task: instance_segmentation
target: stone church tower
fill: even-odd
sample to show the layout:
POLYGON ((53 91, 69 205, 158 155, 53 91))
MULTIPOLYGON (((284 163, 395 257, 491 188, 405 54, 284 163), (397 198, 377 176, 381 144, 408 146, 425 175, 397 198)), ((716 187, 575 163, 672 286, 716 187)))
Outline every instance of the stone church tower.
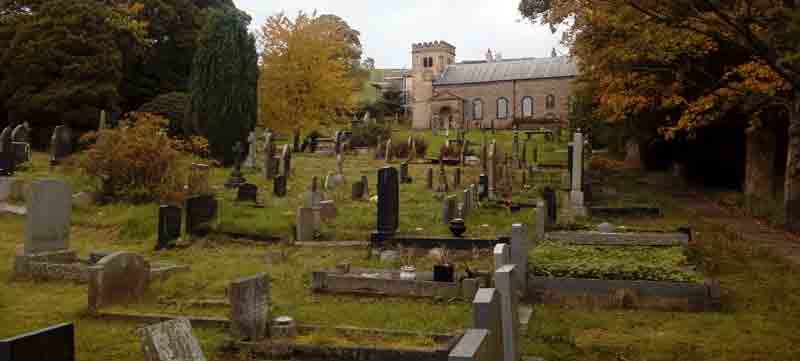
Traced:
POLYGON ((418 43, 412 45, 412 69, 410 75, 412 79, 411 92, 411 103, 413 107, 413 124, 414 128, 430 128, 433 120, 431 108, 431 99, 434 95, 434 91, 433 82, 440 77, 447 67, 455 62, 455 52, 456 48, 452 45, 443 41, 436 41, 434 42, 418 43))

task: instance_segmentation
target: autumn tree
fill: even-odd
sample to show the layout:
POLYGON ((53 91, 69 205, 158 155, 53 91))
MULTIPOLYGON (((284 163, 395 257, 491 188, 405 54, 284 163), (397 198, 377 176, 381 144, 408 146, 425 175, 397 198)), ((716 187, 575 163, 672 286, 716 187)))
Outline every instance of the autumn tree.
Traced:
POLYGON ((789 229, 800 229, 800 175, 798 171, 800 159, 800 71, 798 24, 800 1, 767 2, 754 0, 723 2, 707 0, 629 0, 607 1, 551 0, 523 0, 518 8, 525 15, 556 27, 569 21, 575 23, 566 33, 565 39, 579 59, 584 70, 581 77, 597 84, 599 113, 616 120, 629 120, 641 114, 656 114, 661 132, 668 137, 689 134, 716 121, 728 119, 731 113, 748 114, 752 131, 777 115, 788 116, 790 142, 784 196, 784 206, 789 229))
POLYGON ((268 18, 261 30, 261 72, 259 82, 260 125, 281 131, 300 132, 336 122, 353 108, 358 85, 350 72, 353 56, 353 38, 343 35, 340 22, 322 20, 313 14, 300 13, 294 20, 281 14, 268 18))
POLYGON ((244 142, 255 125, 257 115, 257 99, 258 67, 254 36, 248 32, 248 26, 251 20, 249 16, 234 8, 212 9, 198 40, 198 48, 194 58, 191 79, 191 98, 189 106, 186 132, 190 135, 199 135, 208 139, 211 154, 225 164, 233 162, 233 147, 236 141, 244 142))

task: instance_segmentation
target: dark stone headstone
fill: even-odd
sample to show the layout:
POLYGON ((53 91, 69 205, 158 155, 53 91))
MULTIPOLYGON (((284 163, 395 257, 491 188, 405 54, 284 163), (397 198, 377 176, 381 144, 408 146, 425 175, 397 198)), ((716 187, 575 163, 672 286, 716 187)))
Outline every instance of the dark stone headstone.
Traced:
POLYGON ((543 191, 543 198, 545 202, 547 211, 547 224, 555 224, 557 215, 557 200, 556 193, 554 189, 550 187, 545 187, 543 191))
POLYGON ((399 226, 399 179, 397 170, 392 167, 384 167, 379 170, 378 175, 378 201, 377 224, 377 233, 381 235, 390 235, 394 234, 399 226))
POLYGON ((29 143, 29 135, 30 129, 27 123, 23 123, 15 127, 11 134, 12 142, 29 143))
POLYGON ((13 152, 9 151, 10 152, 0 152, 0 176, 13 176, 16 166, 16 157, 13 152))
POLYGON ((177 240, 181 235, 182 217, 182 212, 181 208, 173 206, 163 205, 159 209, 159 219, 157 244, 154 250, 159 250, 171 247, 173 241, 177 240))
POLYGON ((363 193, 364 191, 363 183, 361 181, 357 181, 352 184, 352 188, 351 197, 352 200, 362 200, 364 197, 363 193))
POLYGON ((245 183, 238 188, 237 197, 237 202, 257 202, 258 192, 258 188, 256 185, 249 183, 245 183))
POLYGON ((285 197, 287 193, 287 181, 285 175, 279 175, 274 178, 273 188, 273 192, 276 197, 285 197))
POLYGON ((412 179, 409 175, 409 165, 407 162, 403 162, 400 167, 400 182, 404 184, 412 183, 412 179))
POLYGON ((6 339, 0 341, 0 360, 5 361, 75 361, 74 324, 69 324, 63 324, 6 339))
POLYGON ((280 175, 281 169, 281 157, 275 156, 273 156, 273 160, 269 164, 271 168, 270 172, 271 178, 274 178, 280 175))
POLYGON ((13 140, 12 135, 13 130, 11 126, 12 125, 9 125, 0 132, 0 152, 5 152, 9 151, 8 147, 10 147, 13 140))
POLYGON ((218 201, 211 195, 200 195, 188 198, 186 204, 186 232, 191 235, 203 237, 209 234, 211 230, 211 223, 216 216, 218 207, 218 201))
POLYGON ((50 160, 52 165, 58 164, 61 159, 72 153, 72 133, 70 128, 64 124, 59 126, 55 127, 51 141, 51 151, 50 160))
POLYGON ((426 185, 427 189, 432 190, 433 190, 433 168, 428 168, 426 171, 426 185))
POLYGON ((461 184, 461 175, 462 171, 460 167, 458 167, 454 169, 453 182, 453 186, 455 187, 459 187, 461 184))
POLYGON ((484 174, 481 174, 479 180, 479 184, 478 188, 479 198, 480 200, 484 200, 488 198, 489 196, 489 179, 488 175, 484 174))
POLYGON ((15 160, 16 164, 22 164, 27 162, 31 160, 31 149, 29 143, 17 142, 12 142, 10 148, 15 156, 15 160))
POLYGON ((568 144, 568 172, 569 176, 568 179, 568 183, 571 187, 572 186, 573 166, 573 161, 574 147, 571 143, 569 146, 568 144))

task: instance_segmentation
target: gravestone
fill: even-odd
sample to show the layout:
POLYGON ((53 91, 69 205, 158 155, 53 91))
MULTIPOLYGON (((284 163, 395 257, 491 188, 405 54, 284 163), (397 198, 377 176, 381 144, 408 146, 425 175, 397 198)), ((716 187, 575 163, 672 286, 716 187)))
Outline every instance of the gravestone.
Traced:
POLYGON ((319 211, 320 217, 323 222, 328 222, 332 221, 337 217, 338 213, 335 201, 331 200, 328 200, 319 202, 319 211))
POLYGON ((0 131, 0 152, 8 152, 12 142, 13 142, 12 134, 13 130, 11 125, 6 126, 1 133, 0 131))
POLYGON ((510 247, 509 245, 503 243, 499 243, 493 248, 494 267, 494 271, 508 264, 511 264, 510 247))
POLYGON ((247 140, 248 142, 248 152, 247 157, 244 162, 243 166, 247 168, 256 168, 257 150, 257 140, 255 132, 250 132, 247 140))
POLYGON ((426 171, 426 185, 429 190, 433 190, 433 168, 428 168, 426 171))
POLYGON ((392 150, 392 139, 388 139, 386 143, 385 154, 385 161, 388 163, 392 161, 392 155, 393 157, 392 150))
POLYGON ((204 164, 193 163, 190 168, 188 184, 190 192, 194 195, 199 194, 211 194, 212 192, 209 182, 210 168, 208 165, 204 164))
POLYGON ((288 144, 284 146, 281 156, 280 162, 282 166, 282 174, 288 179, 290 175, 291 171, 291 151, 288 144))
POLYGON ((557 222, 557 199, 556 192, 553 188, 549 187, 545 187, 543 191, 543 198, 545 202, 547 211, 546 226, 548 228, 557 222))
POLYGON ((383 141, 382 136, 378 135, 375 153, 375 159, 378 160, 383 158, 385 154, 381 151, 384 144, 383 141))
POLYGON ((32 158, 30 144, 22 142, 12 142, 11 145, 12 152, 14 155, 16 164, 22 164, 31 161, 31 156, 32 158))
POLYGON ((462 169, 459 167, 458 167, 454 169, 453 183, 453 187, 456 188, 460 186, 461 184, 461 179, 462 169))
POLYGON ((490 351, 489 347, 491 338, 490 331, 483 329, 468 329, 450 352, 448 356, 448 361, 488 361, 493 360, 493 355, 490 351))
POLYGON ((11 151, 7 152, 3 151, 0 151, 0 176, 7 177, 13 176, 16 169, 16 155, 11 151))
POLYGON ((0 360, 5 361, 75 361, 75 331, 74 324, 70 323, 68 324, 62 324, 1 340, 0 341, 0 360))
POLYGON ((51 140, 51 151, 50 160, 52 165, 56 165, 60 163, 61 159, 69 155, 72 151, 72 133, 69 127, 65 125, 60 125, 55 128, 51 140))
POLYGON ((234 165, 232 171, 228 180, 225 185, 226 188, 237 188, 246 182, 246 181, 241 170, 244 154, 244 149, 242 143, 238 140, 234 145, 233 149, 234 159, 234 165))
POLYGON ((166 205, 162 205, 159 209, 159 214, 158 235, 157 244, 155 248, 156 251, 171 247, 173 241, 177 240, 181 235, 182 217, 182 210, 178 207, 166 205))
POLYGON ((394 234, 399 226, 399 184, 398 173, 396 169, 392 167, 382 167, 378 173, 378 191, 377 232, 379 236, 385 236, 394 234))
POLYGON ((542 242, 545 240, 547 217, 547 213, 548 211, 544 201, 542 200, 538 200, 536 210, 536 219, 535 240, 538 242, 542 242))
POLYGON ((363 200, 364 196, 364 192, 363 194, 364 189, 363 184, 361 181, 357 181, 352 184, 351 195, 351 199, 355 201, 363 200))
POLYGON ((473 327, 477 329, 484 329, 489 331, 488 349, 493 361, 499 361, 503 360, 502 316, 501 311, 500 296, 494 288, 482 288, 477 291, 472 304, 473 306, 473 327))
POLYGON ((195 236, 203 237, 209 234, 212 228, 211 222, 216 218, 218 207, 218 202, 213 195, 200 195, 191 197, 186 200, 186 233, 195 236))
POLYGON ((457 217, 457 199, 455 195, 452 195, 445 198, 443 202, 443 207, 442 220, 445 225, 449 225, 451 220, 457 217))
POLYGON ((515 286, 516 273, 516 266, 512 264, 501 267, 495 271, 495 286, 500 296, 502 325, 503 345, 503 357, 504 361, 519 361, 520 357, 519 319, 518 310, 518 292, 515 286))
POLYGON ((282 175, 279 175, 274 178, 273 188, 273 192, 275 196, 281 198, 286 196, 287 192, 287 185, 286 176, 282 175))
POLYGON ((105 306, 120 304, 129 304, 140 300, 144 295, 149 285, 150 265, 141 255, 129 252, 117 252, 101 259, 96 265, 89 267, 89 285, 88 302, 90 312, 94 312, 105 306))
POLYGON ((497 179, 497 148, 496 141, 493 140, 489 146, 487 166, 488 168, 488 192, 489 194, 493 193, 496 189, 497 179))
POLYGON ((311 187, 309 193, 308 208, 315 208, 319 207, 319 203, 322 199, 322 196, 318 189, 318 179, 315 175, 312 179, 311 187))
POLYGON ((144 355, 144 361, 206 361, 199 343, 197 339, 193 336, 191 324, 188 319, 175 319, 146 327, 141 331, 142 343, 142 348, 144 355))
POLYGON ((267 337, 267 324, 270 299, 270 282, 265 274, 260 274, 252 277, 239 279, 230 284, 229 299, 231 307, 231 329, 235 337, 253 342, 257 342, 267 337))
POLYGON ((436 190, 436 192, 441 193, 447 193, 449 190, 449 186, 447 177, 446 170, 442 163, 439 170, 438 182, 436 190))
POLYGON ((412 182, 412 180, 410 176, 409 175, 409 165, 407 161, 400 164, 400 182, 404 184, 408 184, 412 182))
POLYGON ((472 203, 473 196, 472 198, 471 190, 468 188, 463 191, 463 198, 462 200, 463 204, 463 208, 462 212, 461 217, 462 218, 466 219, 467 215, 468 217, 469 211, 473 208, 472 203))
POLYGON ((362 175, 361 178, 361 182, 363 185, 363 194, 365 199, 369 199, 370 196, 369 185, 368 177, 366 175, 362 175))
POLYGON ((481 174, 479 178, 479 184, 478 189, 479 199, 481 200, 485 200, 489 198, 490 187, 489 183, 489 179, 488 175, 484 174, 481 174))
POLYGON ((527 231, 527 225, 518 223, 512 225, 511 240, 511 263, 516 264, 516 272, 515 272, 517 283, 516 285, 522 289, 526 289, 527 282, 528 259, 530 246, 527 231))
POLYGON ((267 130, 264 135, 265 141, 263 149, 264 149, 264 174, 266 179, 272 179, 278 175, 275 172, 275 168, 273 164, 275 160, 274 155, 274 151, 273 134, 271 131, 267 130))
POLYGON ((314 240, 315 234, 315 213, 313 208, 305 207, 301 207, 297 209, 296 222, 296 240, 300 242, 309 242, 314 240))
POLYGON ((70 186, 63 182, 55 180, 43 180, 33 182, 30 189, 30 194, 27 204, 27 219, 25 235, 24 254, 29 255, 44 252, 60 251, 69 249, 70 220, 72 208, 72 194, 70 186))
POLYGON ((258 194, 258 187, 255 185, 250 183, 246 183, 239 186, 237 193, 237 202, 257 202, 258 194))

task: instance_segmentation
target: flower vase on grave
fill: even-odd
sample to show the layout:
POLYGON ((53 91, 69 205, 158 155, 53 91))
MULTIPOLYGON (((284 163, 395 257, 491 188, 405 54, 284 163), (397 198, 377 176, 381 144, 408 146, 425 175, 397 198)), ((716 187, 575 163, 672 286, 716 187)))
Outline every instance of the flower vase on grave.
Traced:
POLYGON ((400 278, 402 280, 415 280, 416 278, 416 270, 415 266, 407 265, 401 267, 400 278))
POLYGON ((434 282, 447 282, 451 283, 455 281, 454 277, 455 275, 455 269, 454 265, 450 264, 441 264, 437 265, 434 265, 434 271, 433 269, 434 278, 434 282))

